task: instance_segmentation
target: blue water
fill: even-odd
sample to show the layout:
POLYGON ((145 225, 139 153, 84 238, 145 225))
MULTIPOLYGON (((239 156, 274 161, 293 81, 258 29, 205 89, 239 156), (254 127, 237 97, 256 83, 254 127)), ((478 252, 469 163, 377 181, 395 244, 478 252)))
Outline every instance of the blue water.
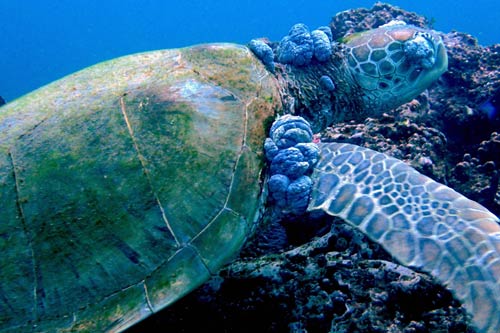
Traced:
MULTIPOLYGON (((220 41, 247 43, 251 38, 265 36, 276 41, 287 33, 291 25, 301 21, 312 28, 329 23, 331 16, 342 10, 360 7, 371 7, 375 1, 321 0, 193 0, 189 1, 159 0, 61 0, 47 1, 25 0, 0 0, 0 95, 9 101, 45 84, 77 70, 98 62, 126 54, 148 50, 179 47, 197 43, 220 41)), ((453 29, 474 34, 482 45, 500 43, 500 3, 496 0, 441 0, 425 1, 395 0, 390 3, 435 19, 435 28, 447 32, 453 29)))

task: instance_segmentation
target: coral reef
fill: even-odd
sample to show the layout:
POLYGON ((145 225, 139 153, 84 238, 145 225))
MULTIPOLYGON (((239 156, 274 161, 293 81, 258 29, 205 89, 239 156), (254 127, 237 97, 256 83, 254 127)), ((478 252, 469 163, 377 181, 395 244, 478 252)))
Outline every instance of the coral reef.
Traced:
POLYGON ((329 25, 332 31, 332 37, 334 41, 341 38, 348 34, 365 31, 388 23, 389 22, 394 20, 401 21, 420 27, 431 27, 431 21, 415 13, 409 12, 397 7, 392 6, 388 4, 378 2, 370 9, 363 8, 348 10, 337 14, 333 17, 329 25))
MULTIPOLYGON (((286 224, 278 224, 272 215, 266 215, 267 224, 248 243, 238 259, 205 285, 167 309, 132 328, 129 332, 162 331, 161 327, 180 332, 196 332, 201 329, 231 332, 473 332, 464 310, 448 291, 427 275, 396 265, 381 247, 341 221, 315 217, 286 224)), ((460 32, 442 33, 448 51, 449 69, 433 87, 414 100, 376 119, 368 118, 360 122, 341 122, 321 132, 322 141, 350 142, 384 152, 407 162, 421 172, 484 205, 496 214, 500 215, 500 120, 489 119, 478 107, 500 88, 500 45, 480 46, 474 37, 460 32)), ((386 4, 378 3, 370 9, 359 9, 342 12, 333 17, 330 25, 333 41, 349 33, 366 30, 396 19, 421 27, 430 27, 431 20, 386 4)), ((327 78, 321 78, 321 88, 327 93, 335 93, 335 84, 327 78)), ((301 59, 312 59, 311 51, 301 59)))

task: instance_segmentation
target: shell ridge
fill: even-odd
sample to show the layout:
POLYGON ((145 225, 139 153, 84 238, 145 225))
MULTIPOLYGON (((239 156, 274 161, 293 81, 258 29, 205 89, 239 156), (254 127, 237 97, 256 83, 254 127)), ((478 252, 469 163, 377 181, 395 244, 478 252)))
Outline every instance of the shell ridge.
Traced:
POLYGON ((38 280, 39 272, 37 268, 37 264, 32 242, 32 236, 30 231, 27 225, 26 219, 20 199, 20 192, 18 176, 17 175, 14 157, 11 150, 9 148, 8 153, 8 158, 11 164, 12 171, 12 175, 14 182, 15 187, 16 205, 21 221, 23 228, 23 232, 25 233, 30 253, 32 269, 33 277, 33 320, 36 322, 38 319, 38 280))
POLYGON ((144 291, 146 302, 148 307, 152 314, 153 313, 155 312, 152 305, 149 295, 148 289, 145 280, 141 281, 143 282, 144 291))
MULTIPOLYGON (((147 306, 147 310, 154 313, 163 308, 163 306, 157 307, 157 311, 153 305, 151 292, 148 287, 147 280, 154 276, 156 274, 166 265, 178 255, 186 248, 191 249, 208 272, 213 275, 196 248, 188 243, 186 246, 179 249, 168 258, 164 260, 146 276, 142 279, 129 284, 123 287, 122 288, 102 297, 99 301, 99 303, 104 303, 121 293, 135 287, 142 287, 145 300, 145 305, 147 306)), ((136 321, 129 322, 127 317, 122 317, 117 320, 109 324, 105 331, 119 332, 124 330, 134 324, 136 321)), ((74 318, 73 323, 68 327, 72 328, 72 325, 78 322, 78 314, 82 312, 93 304, 86 304, 73 313, 74 318)))
POLYGON ((155 198, 155 200, 161 212, 162 217, 170 233, 178 246, 181 245, 172 227, 169 222, 165 212, 164 208, 156 191, 153 186, 148 168, 146 166, 147 162, 144 156, 141 152, 131 124, 128 117, 124 100, 125 94, 120 99, 120 109, 127 127, 127 129, 133 143, 134 149, 137 154, 144 172, 146 176, 149 186, 155 198))
POLYGON ((225 201, 223 206, 211 220, 191 241, 190 244, 194 241, 207 229, 214 223, 224 210, 228 210, 236 215, 244 218, 241 214, 234 210, 228 207, 229 200, 231 196, 234 183, 234 178, 244 150, 247 149, 251 150, 249 146, 246 144, 248 132, 248 106, 256 99, 255 97, 245 104, 244 113, 244 120, 243 133, 241 147, 232 170, 233 170, 229 187, 228 193, 226 196, 225 201))
MULTIPOLYGON (((246 144, 246 140, 248 124, 248 105, 252 104, 250 102, 245 105, 244 120, 244 124, 241 148, 232 169, 232 174, 229 187, 224 203, 222 207, 208 223, 201 229, 199 233, 190 240, 190 244, 194 242, 201 235, 208 229, 211 227, 211 226, 224 211, 227 210, 233 213, 238 216, 242 215, 228 207, 228 203, 231 196, 234 183, 235 174, 241 159, 244 149, 250 149, 246 144)), ((202 258, 195 247, 193 246, 196 252, 202 258)), ((207 267, 208 271, 212 274, 211 270, 207 267)), ((206 262, 202 260, 204 263, 206 262)))

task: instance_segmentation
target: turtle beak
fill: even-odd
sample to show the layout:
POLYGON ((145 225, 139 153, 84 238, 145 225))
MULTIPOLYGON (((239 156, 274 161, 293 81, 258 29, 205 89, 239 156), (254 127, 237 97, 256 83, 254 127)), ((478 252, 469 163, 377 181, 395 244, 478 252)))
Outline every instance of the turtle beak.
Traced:
POLYGON ((436 44, 436 58, 435 63, 433 67, 435 71, 439 73, 439 75, 440 75, 445 72, 446 72, 448 65, 448 58, 447 54, 446 49, 442 40, 439 37, 439 41, 436 44))
POLYGON ((431 62, 431 66, 420 66, 422 71, 418 78, 418 85, 415 81, 415 84, 425 88, 435 81, 447 70, 448 66, 448 58, 445 46, 440 36, 433 34, 428 36, 429 46, 433 49, 431 62))

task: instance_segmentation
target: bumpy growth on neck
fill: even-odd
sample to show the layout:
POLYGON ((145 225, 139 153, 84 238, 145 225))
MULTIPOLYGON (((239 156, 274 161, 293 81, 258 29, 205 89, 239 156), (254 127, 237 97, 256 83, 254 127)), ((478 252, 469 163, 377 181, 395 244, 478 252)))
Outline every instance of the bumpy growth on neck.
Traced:
POLYGON ((395 21, 375 29, 350 35, 338 41, 332 41, 330 27, 321 27, 311 32, 304 24, 296 24, 285 37, 273 48, 261 40, 253 40, 249 46, 278 78, 282 91, 282 97, 286 108, 285 113, 299 114, 307 118, 311 123, 315 132, 327 126, 341 121, 362 119, 380 114, 411 100, 423 91, 447 69, 447 57, 443 42, 436 32, 408 25, 400 21, 395 21))

